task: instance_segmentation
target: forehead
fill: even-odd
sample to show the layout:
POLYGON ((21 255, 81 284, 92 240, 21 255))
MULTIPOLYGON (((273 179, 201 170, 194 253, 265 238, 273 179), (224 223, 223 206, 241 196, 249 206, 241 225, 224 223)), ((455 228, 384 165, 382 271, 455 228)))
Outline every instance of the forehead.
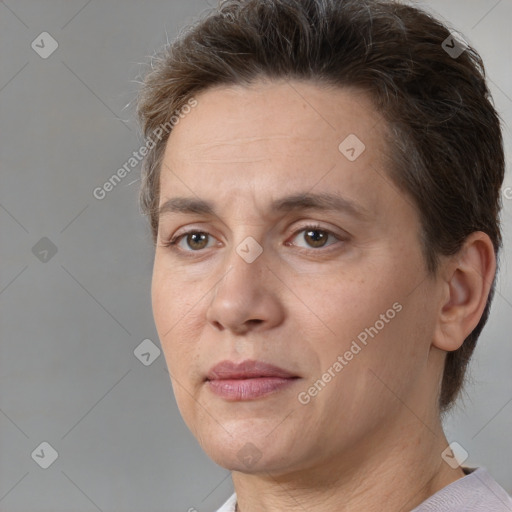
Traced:
POLYGON ((374 144, 381 141, 375 140, 385 126, 384 121, 374 108, 367 94, 355 88, 341 88, 310 82, 288 81, 261 81, 248 86, 217 86, 201 92, 196 98, 198 105, 173 129, 167 145, 178 145, 200 155, 207 153, 220 154, 234 144, 245 144, 245 149, 250 148, 251 143, 264 139, 300 144, 303 139, 322 142, 327 146, 352 133, 359 132, 359 136, 374 144))
POLYGON ((320 193, 333 192, 358 202, 369 209, 385 199, 386 172, 388 149, 384 141, 383 133, 386 127, 384 120, 373 108, 370 100, 362 91, 296 81, 258 82, 250 86, 220 86, 208 89, 196 96, 197 106, 174 127, 166 145, 161 174, 161 204, 171 196, 195 195, 227 202, 232 201, 235 193, 240 198, 275 199, 286 192, 290 194, 313 190, 320 193))

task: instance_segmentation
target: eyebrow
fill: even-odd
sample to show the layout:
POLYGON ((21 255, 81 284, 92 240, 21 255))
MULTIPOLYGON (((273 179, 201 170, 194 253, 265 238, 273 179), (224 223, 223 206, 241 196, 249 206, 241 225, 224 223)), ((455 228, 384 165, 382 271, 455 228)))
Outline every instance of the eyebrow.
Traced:
MULTIPOLYGON (((327 193, 299 193, 283 197, 272 202, 270 206, 270 211, 274 213, 287 213, 301 210, 334 211, 338 211, 345 212, 358 219, 363 220, 367 220, 370 216, 369 211, 353 201, 338 195, 327 193)), ((181 213, 182 214, 197 214, 218 216, 213 202, 191 197, 175 197, 167 200, 159 207, 158 212, 159 217, 169 214, 181 213)))

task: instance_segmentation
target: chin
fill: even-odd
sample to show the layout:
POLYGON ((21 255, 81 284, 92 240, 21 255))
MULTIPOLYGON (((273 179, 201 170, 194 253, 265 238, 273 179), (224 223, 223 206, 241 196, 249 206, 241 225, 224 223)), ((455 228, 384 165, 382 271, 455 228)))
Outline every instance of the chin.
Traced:
POLYGON ((209 426, 207 431, 196 436, 203 450, 216 464, 229 470, 248 474, 267 473, 278 473, 285 472, 291 466, 290 455, 298 456, 292 445, 298 446, 290 438, 290 443, 282 443, 273 436, 269 436, 269 429, 262 429, 259 433, 253 419, 251 428, 233 422, 225 423, 225 430, 221 425, 209 426))
POLYGON ((234 452, 227 453, 223 449, 213 452, 206 452, 214 462, 220 466, 230 471, 234 471, 246 474, 278 474, 285 473, 289 465, 289 461, 286 460, 274 453, 270 454, 267 451, 263 452, 249 442, 238 450, 234 452))

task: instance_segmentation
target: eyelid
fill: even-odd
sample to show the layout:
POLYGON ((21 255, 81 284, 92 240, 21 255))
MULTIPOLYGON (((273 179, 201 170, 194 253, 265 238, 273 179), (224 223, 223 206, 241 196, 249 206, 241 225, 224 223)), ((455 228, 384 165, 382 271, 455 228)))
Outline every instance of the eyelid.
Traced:
MULTIPOLYGON (((301 232, 308 231, 321 231, 327 233, 328 236, 331 235, 339 242, 345 242, 349 235, 342 235, 337 233, 333 230, 314 222, 311 222, 299 228, 295 229, 292 235, 292 239, 297 237, 301 232)), ((297 246, 300 251, 313 252, 327 252, 331 246, 336 245, 336 243, 335 243, 317 248, 309 248, 301 247, 297 246)), ((287 243, 285 245, 293 245, 287 243)))
POLYGON ((163 233, 158 233, 158 237, 161 242, 161 246, 167 246, 171 245, 174 239, 176 244, 180 242, 183 237, 189 234, 194 233, 205 233, 209 235, 209 236, 213 236, 208 228, 203 228, 200 222, 198 225, 190 224, 178 228, 172 231, 170 235, 165 234, 165 230, 163 230, 163 233))
POLYGON ((176 251, 186 255, 195 253, 200 254, 204 252, 204 249, 199 250, 195 251, 191 250, 185 250, 177 248, 178 244, 182 241, 182 239, 191 234, 195 234, 199 233, 202 234, 206 234, 210 237, 215 238, 210 232, 203 229, 193 228, 176 235, 174 235, 167 241, 163 241, 161 245, 164 247, 171 248, 175 249, 176 251))

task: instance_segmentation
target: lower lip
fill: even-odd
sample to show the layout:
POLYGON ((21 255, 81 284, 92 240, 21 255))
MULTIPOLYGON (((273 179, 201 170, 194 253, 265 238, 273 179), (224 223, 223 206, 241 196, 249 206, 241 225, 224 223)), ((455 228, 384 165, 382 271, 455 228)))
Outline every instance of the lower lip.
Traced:
POLYGON ((225 399, 235 401, 253 400, 258 398, 263 397, 281 390, 292 384, 297 379, 293 378, 265 377, 259 378, 237 379, 224 379, 207 381, 210 389, 213 393, 225 399))

